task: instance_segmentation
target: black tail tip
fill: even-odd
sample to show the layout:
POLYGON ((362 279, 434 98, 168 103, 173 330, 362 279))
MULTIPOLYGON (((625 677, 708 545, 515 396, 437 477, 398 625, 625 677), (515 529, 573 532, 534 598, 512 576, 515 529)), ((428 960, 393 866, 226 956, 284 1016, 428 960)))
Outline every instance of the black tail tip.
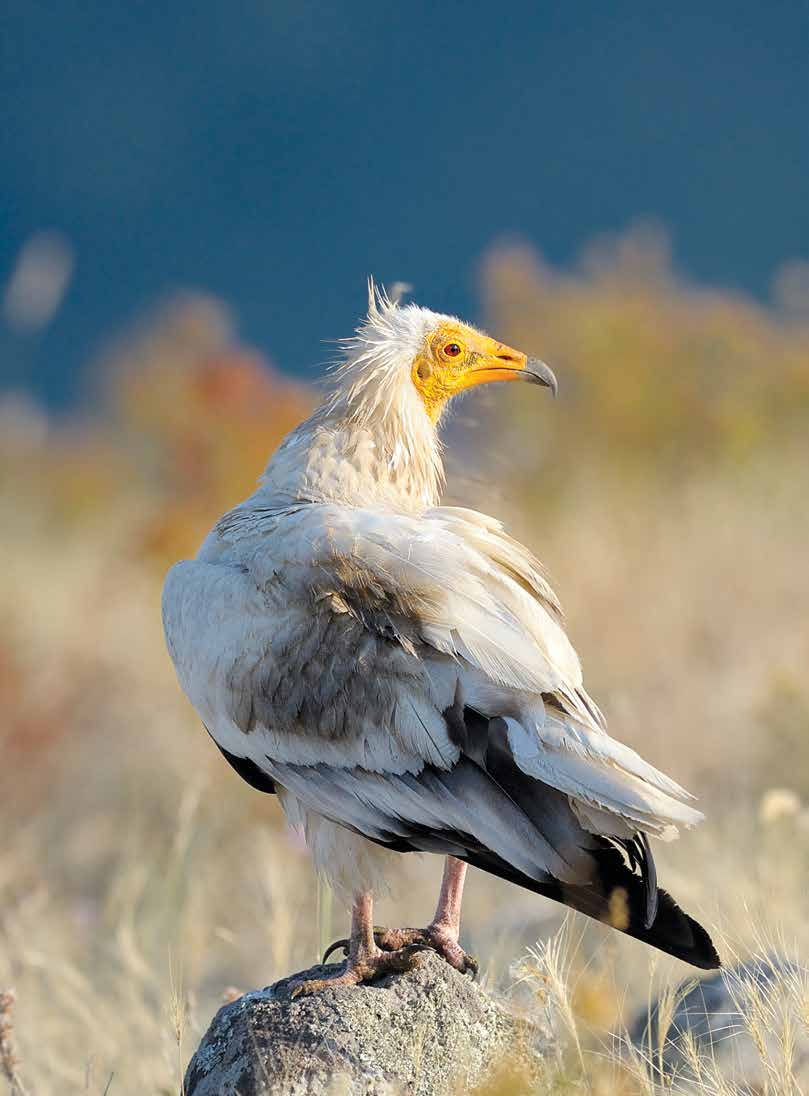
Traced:
POLYGON ((687 951, 682 957, 685 961, 698 968, 706 970, 715 970, 721 968, 721 960, 709 934, 700 924, 685 914, 690 924, 693 941, 687 951))
POLYGON ((721 967, 721 961, 709 933, 694 919, 683 911, 666 891, 658 890, 658 913, 652 926, 648 931, 648 942, 662 950, 700 969, 713 970, 721 967))
POLYGON ((721 968, 721 959, 709 934, 699 923, 690 918, 695 941, 694 953, 696 957, 688 960, 694 965, 704 970, 713 970, 721 968))

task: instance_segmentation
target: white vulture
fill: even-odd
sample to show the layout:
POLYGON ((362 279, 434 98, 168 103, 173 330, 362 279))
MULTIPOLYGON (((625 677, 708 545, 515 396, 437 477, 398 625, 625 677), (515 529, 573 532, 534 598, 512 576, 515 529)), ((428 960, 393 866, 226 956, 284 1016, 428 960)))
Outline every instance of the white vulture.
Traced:
POLYGON ((602 716, 583 688, 579 659, 563 629, 559 604, 532 552, 507 535, 500 521, 469 509, 439 505, 443 476, 438 427, 449 400, 475 384, 522 379, 557 390, 551 369, 458 320, 411 304, 401 307, 371 285, 368 315, 348 342, 323 404, 276 450, 254 494, 217 521, 195 559, 175 564, 164 583, 163 615, 168 647, 182 686, 226 760, 252 787, 277 794, 289 821, 302 826, 317 869, 353 907, 346 961, 329 980, 300 984, 300 993, 366 981, 383 972, 408 968, 421 948, 432 947, 459 970, 475 969, 458 942, 464 873, 469 864, 571 907, 700 968, 720 963, 708 934, 658 886, 648 837, 668 837, 700 820, 687 791, 606 732, 602 716), (437 852, 447 858, 436 916, 425 930, 373 928, 373 894, 383 886, 395 852, 437 852))

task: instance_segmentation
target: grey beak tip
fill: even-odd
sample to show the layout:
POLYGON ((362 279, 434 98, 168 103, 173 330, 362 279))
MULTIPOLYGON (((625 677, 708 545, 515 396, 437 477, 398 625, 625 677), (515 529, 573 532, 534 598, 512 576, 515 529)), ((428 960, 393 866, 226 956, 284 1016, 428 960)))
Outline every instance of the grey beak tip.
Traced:
POLYGON ((546 363, 537 358, 529 358, 526 365, 526 370, 530 375, 532 380, 536 383, 549 388, 554 398, 558 397, 558 382, 556 376, 546 363))

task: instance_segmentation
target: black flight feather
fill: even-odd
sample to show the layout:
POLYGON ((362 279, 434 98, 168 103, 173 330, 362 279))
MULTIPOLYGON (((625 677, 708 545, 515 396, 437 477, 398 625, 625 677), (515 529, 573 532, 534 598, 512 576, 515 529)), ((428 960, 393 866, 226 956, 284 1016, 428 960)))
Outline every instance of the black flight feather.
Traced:
POLYGON ((259 791, 270 794, 275 794, 276 789, 274 780, 267 774, 253 761, 233 754, 219 746, 220 751, 231 766, 250 786, 259 791))

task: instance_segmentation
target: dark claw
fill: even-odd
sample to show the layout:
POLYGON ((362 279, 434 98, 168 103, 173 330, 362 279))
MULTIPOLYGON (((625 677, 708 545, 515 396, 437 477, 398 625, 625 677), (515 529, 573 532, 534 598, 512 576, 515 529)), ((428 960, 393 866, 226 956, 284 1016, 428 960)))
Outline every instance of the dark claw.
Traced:
POLYGON ((344 957, 347 957, 349 953, 349 946, 350 942, 348 938, 335 941, 326 950, 321 961, 322 965, 325 965, 330 955, 339 949, 342 948, 344 952, 344 957))
POLYGON ((479 973, 479 962, 475 957, 467 953, 465 957, 465 964, 463 972, 465 974, 470 974, 472 980, 476 980, 479 973))

